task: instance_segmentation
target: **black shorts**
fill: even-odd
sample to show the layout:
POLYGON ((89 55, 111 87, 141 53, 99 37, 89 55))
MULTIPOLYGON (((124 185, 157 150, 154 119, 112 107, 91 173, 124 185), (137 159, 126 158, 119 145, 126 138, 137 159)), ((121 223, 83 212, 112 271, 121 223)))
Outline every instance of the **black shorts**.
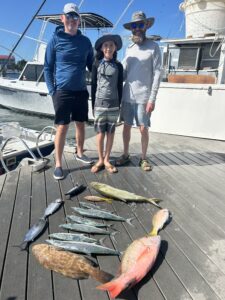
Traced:
POLYGON ((88 121, 88 102, 89 94, 87 90, 81 91, 71 91, 57 90, 52 97, 55 113, 55 124, 60 125, 64 125, 69 124, 71 120, 72 121, 84 122, 88 121))

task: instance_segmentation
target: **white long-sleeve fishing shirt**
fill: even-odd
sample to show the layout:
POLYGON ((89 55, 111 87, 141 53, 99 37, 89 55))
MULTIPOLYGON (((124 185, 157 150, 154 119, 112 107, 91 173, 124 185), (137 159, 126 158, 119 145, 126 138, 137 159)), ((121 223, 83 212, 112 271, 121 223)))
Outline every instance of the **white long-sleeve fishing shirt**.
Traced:
POLYGON ((158 44, 150 39, 146 39, 142 45, 132 44, 127 48, 125 57, 122 62, 124 69, 124 78, 125 84, 124 84, 122 101, 129 102, 133 102, 143 104, 149 102, 155 102, 160 82, 161 68, 161 53, 158 44))

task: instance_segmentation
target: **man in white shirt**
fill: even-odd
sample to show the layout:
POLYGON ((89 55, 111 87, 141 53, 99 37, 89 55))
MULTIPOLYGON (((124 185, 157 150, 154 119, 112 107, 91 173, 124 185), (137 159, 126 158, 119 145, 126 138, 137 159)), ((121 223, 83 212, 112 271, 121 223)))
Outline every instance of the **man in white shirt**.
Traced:
POLYGON ((151 112, 154 110, 156 98, 160 82, 161 64, 161 53, 158 44, 150 39, 146 38, 146 31, 154 24, 154 17, 147 18, 143 12, 140 11, 133 13, 131 22, 124 24, 125 28, 132 31, 132 40, 133 42, 127 49, 125 57, 123 61, 124 73, 124 78, 125 82, 123 92, 121 114, 121 118, 124 122, 123 134, 124 152, 122 156, 116 160, 116 165, 122 165, 130 161, 129 150, 129 145, 131 134, 131 128, 135 119, 136 125, 140 128, 141 137, 142 153, 139 164, 144 171, 151 171, 152 167, 146 157, 149 140, 149 132, 151 112))

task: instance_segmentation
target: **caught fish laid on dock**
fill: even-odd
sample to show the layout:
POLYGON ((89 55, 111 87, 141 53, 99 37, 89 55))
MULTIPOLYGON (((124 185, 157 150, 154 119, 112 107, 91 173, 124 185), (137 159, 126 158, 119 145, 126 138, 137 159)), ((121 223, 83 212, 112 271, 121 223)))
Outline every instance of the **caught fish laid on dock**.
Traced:
POLYGON ((88 225, 84 224, 66 223, 67 224, 63 224, 59 225, 59 227, 70 230, 72 230, 85 233, 102 234, 110 235, 113 234, 108 231, 102 229, 98 227, 88 225))
POLYGON ((91 195, 90 196, 86 196, 83 198, 89 201, 98 202, 104 202, 104 201, 110 204, 112 204, 112 199, 108 198, 102 197, 91 195))
POLYGON ((83 234, 78 234, 66 233, 58 232, 60 233, 55 233, 49 234, 49 237, 53 239, 68 241, 80 241, 91 243, 99 243, 100 241, 96 239, 92 238, 89 237, 83 234))
POLYGON ((134 218, 132 218, 126 219, 118 215, 112 213, 105 210, 93 209, 92 208, 88 209, 81 208, 77 207, 72 207, 72 209, 81 215, 84 216, 92 218, 96 218, 100 219, 117 221, 126 222, 132 226, 133 226, 131 222, 134 218))
POLYGON ((57 211, 64 201, 63 200, 59 198, 60 199, 57 199, 49 204, 45 210, 43 218, 46 218, 51 215, 55 212, 57 211))
POLYGON ((102 285, 98 286, 97 289, 104 290, 109 292, 111 298, 114 298, 122 292, 125 288, 130 288, 139 282, 150 270, 153 266, 155 262, 160 248, 161 240, 160 236, 155 236, 153 237, 145 237, 135 240, 131 244, 126 250, 122 258, 120 269, 121 271, 119 276, 111 281, 102 285))
POLYGON ((74 222, 81 224, 92 225, 90 226, 101 227, 99 228, 104 227, 110 227, 113 225, 111 224, 100 223, 86 218, 82 218, 78 216, 74 215, 67 215, 67 219, 74 222))
POLYGON ((170 220, 171 216, 171 215, 168 209, 162 209, 158 211, 157 211, 154 215, 152 219, 152 225, 153 227, 150 233, 149 234, 150 236, 154 236, 158 235, 158 233, 169 220, 170 220))
POLYGON ((75 185, 75 186, 65 193, 66 196, 71 196, 69 197, 75 196, 83 192, 86 188, 87 187, 82 184, 80 186, 77 182, 75 185))
POLYGON ((44 244, 37 244, 32 247, 32 252, 33 254, 41 265, 48 269, 59 273, 67 277, 75 279, 87 279, 89 276, 102 283, 104 283, 112 279, 113 277, 112 275, 94 266, 93 262, 81 255, 60 250, 58 250, 53 246, 48 245, 44 244))
POLYGON ((82 242, 70 241, 63 241, 55 240, 49 239, 51 240, 46 240, 46 242, 54 246, 73 252, 75 252, 87 254, 94 254, 113 255, 120 255, 120 252, 116 250, 97 244, 93 243, 82 242))
POLYGON ((46 219, 42 218, 40 218, 37 223, 34 224, 28 231, 25 236, 23 241, 19 246, 21 250, 26 250, 30 242, 34 241, 44 230, 46 227, 48 223, 48 221, 46 219))
POLYGON ((102 209, 101 208, 101 207, 91 203, 87 203, 82 201, 79 201, 81 207, 86 208, 102 209))
POLYGON ((159 202, 162 200, 155 198, 149 198, 142 196, 137 195, 133 193, 123 190, 115 188, 109 185, 97 182, 91 182, 90 185, 91 187, 104 196, 110 197, 111 199, 116 200, 120 200, 126 202, 132 201, 137 202, 148 202, 158 207, 161 207, 156 203, 159 202))

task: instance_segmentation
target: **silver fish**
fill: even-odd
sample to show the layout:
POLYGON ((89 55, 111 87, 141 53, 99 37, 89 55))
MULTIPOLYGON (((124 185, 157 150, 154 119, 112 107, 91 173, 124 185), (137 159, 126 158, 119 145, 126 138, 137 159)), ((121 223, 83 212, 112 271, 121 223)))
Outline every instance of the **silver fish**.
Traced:
POLYGON ((79 201, 81 207, 86 208, 101 209, 101 207, 94 204, 88 203, 81 201, 79 201))
POLYGON ((68 233, 58 232, 60 233, 55 233, 49 234, 49 237, 53 239, 61 240, 66 241, 80 241, 91 243, 99 243, 100 241, 96 239, 92 238, 89 237, 83 234, 76 234, 68 233))
POLYGON ((28 231, 25 235, 23 242, 19 245, 20 249, 22 250, 26 250, 28 248, 28 244, 33 241, 43 232, 48 223, 48 221, 46 219, 42 218, 40 218, 28 231))
POLYGON ((43 218, 46 218, 50 215, 57 211, 64 201, 63 200, 59 198, 60 199, 57 199, 49 204, 45 210, 43 218))
POLYGON ((71 197, 79 194, 83 192, 86 188, 87 187, 82 184, 80 186, 79 183, 76 183, 75 186, 65 193, 66 196, 70 196, 71 197))
POLYGON ((111 234, 110 232, 97 227, 84 224, 68 223, 67 224, 63 224, 59 225, 59 227, 70 230, 72 230, 80 232, 88 233, 105 234, 109 235, 111 234))
POLYGON ((135 218, 132 218, 126 219, 120 216, 109 212, 105 210, 92 209, 85 209, 77 207, 72 207, 72 209, 81 215, 84 216, 92 218, 97 218, 101 219, 119 221, 126 222, 132 226, 131 221, 135 218))
POLYGON ((62 241, 51 240, 53 239, 49 240, 46 240, 46 242, 57 247, 70 251, 75 252, 87 254, 93 254, 116 255, 120 255, 120 252, 116 250, 112 249, 99 245, 93 243, 79 242, 74 242, 76 241, 71 242, 67 241, 68 242, 62 241))
POLYGON ((67 219, 69 220, 77 223, 89 225, 97 227, 110 227, 113 225, 111 224, 107 224, 96 222, 92 220, 90 220, 86 218, 82 218, 78 216, 74 215, 67 215, 67 219))

